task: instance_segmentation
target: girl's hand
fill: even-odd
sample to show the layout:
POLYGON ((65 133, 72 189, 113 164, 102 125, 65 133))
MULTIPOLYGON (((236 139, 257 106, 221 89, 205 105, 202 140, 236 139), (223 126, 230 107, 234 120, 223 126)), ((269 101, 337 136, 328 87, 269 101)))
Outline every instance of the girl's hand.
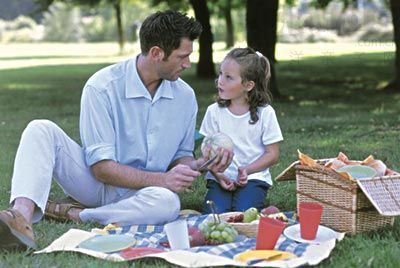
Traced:
POLYGON ((236 185, 240 187, 244 187, 247 183, 248 181, 248 177, 247 170, 243 167, 239 167, 238 170, 238 176, 236 181, 236 185))
POLYGON ((236 190, 236 187, 234 182, 232 181, 222 173, 215 173, 213 174, 216 179, 222 188, 228 191, 232 191, 236 190))
POLYGON ((201 163, 202 164, 197 166, 199 167, 204 163, 209 160, 213 161, 206 167, 210 172, 217 173, 221 173, 225 171, 225 170, 230 164, 233 158, 233 152, 219 147, 216 152, 216 154, 212 154, 212 149, 210 145, 207 145, 202 148, 202 157, 197 161, 201 163))
POLYGON ((232 161, 233 157, 233 152, 223 148, 218 148, 217 151, 217 156, 216 158, 209 167, 208 169, 212 172, 217 173, 221 173, 225 171, 228 167, 232 161))

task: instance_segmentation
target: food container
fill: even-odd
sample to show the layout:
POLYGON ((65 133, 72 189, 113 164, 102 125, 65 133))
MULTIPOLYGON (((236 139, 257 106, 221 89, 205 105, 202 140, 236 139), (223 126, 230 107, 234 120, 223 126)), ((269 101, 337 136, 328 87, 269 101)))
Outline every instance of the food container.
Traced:
MULTIPOLYGON (((254 221, 251 223, 242 223, 240 222, 236 223, 230 222, 228 223, 235 228, 238 232, 239 234, 244 235, 250 237, 256 237, 258 229, 258 221, 254 221)), ((223 221, 227 221, 230 217, 243 213, 244 212, 226 212, 228 213, 219 214, 220 219, 223 221)))
POLYGON ((352 180, 344 178, 335 171, 329 168, 323 166, 329 159, 316 160, 320 165, 312 167, 303 165, 298 161, 293 163, 276 178, 276 181, 280 181, 296 179, 297 205, 301 202, 320 202, 324 207, 321 224, 329 227, 339 232, 345 232, 350 234, 354 234, 374 230, 380 228, 386 225, 393 225, 394 221, 394 216, 400 215, 400 175, 396 175, 359 179, 361 180, 352 180))

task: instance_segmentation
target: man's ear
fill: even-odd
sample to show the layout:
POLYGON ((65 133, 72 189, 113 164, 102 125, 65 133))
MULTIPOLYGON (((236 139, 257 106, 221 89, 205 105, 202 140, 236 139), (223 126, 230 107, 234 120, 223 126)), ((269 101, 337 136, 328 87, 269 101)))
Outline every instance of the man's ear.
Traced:
POLYGON ((246 88, 248 92, 252 90, 253 89, 255 85, 254 81, 247 81, 245 85, 246 88))
POLYGON ((159 62, 163 60, 164 56, 164 52, 161 48, 157 46, 152 46, 154 47, 151 47, 148 54, 150 55, 151 59, 152 59, 157 62, 159 62))

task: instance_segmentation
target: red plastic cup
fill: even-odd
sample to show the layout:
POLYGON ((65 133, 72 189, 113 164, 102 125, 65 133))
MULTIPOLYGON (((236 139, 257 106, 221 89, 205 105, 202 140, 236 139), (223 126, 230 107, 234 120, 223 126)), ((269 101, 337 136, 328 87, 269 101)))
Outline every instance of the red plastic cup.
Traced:
POLYGON ((274 219, 266 217, 261 217, 259 222, 256 243, 256 250, 270 250, 274 249, 276 244, 286 225, 284 222, 274 219))
POLYGON ((308 240, 313 240, 316 238, 318 227, 320 223, 323 210, 323 206, 321 204, 314 202, 303 202, 299 204, 299 214, 300 228, 300 232, 301 238, 308 240))

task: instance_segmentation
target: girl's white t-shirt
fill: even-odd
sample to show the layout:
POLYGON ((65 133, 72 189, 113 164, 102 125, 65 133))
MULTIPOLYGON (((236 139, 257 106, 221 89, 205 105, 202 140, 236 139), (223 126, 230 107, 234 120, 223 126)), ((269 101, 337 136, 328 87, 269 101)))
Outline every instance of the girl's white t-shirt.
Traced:
MULTIPOLYGON (((228 107, 219 107, 216 102, 208 107, 200 128, 200 133, 205 136, 209 136, 215 133, 220 132, 227 134, 232 140, 234 144, 234 160, 241 166, 248 165, 256 160, 265 153, 265 146, 271 144, 279 142, 283 140, 283 138, 274 109, 269 105, 265 107, 258 107, 259 120, 254 124, 250 124, 250 112, 240 115, 235 115, 229 111, 228 107)), ((272 186, 272 179, 268 168, 257 173, 249 174, 248 179, 256 179, 264 181, 272 186)), ((237 167, 233 163, 224 171, 224 175, 228 177, 232 180, 236 180, 238 173, 237 167)), ((206 179, 215 179, 209 171, 206 175, 206 179)))

